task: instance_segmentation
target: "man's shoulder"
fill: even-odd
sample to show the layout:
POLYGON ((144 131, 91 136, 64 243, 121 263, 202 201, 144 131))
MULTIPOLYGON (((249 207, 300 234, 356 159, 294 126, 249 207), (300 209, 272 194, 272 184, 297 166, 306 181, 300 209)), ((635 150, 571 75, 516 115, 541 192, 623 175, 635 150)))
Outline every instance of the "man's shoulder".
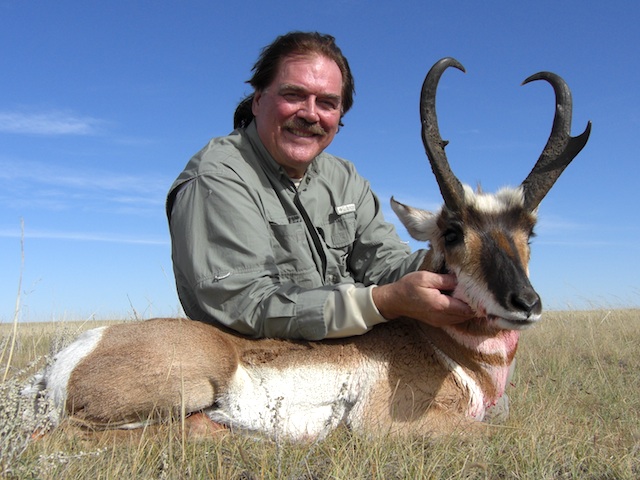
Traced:
POLYGON ((250 147, 249 143, 241 131, 237 130, 228 135, 212 138, 204 147, 193 156, 190 163, 196 163, 201 166, 209 166, 213 167, 228 162, 233 162, 242 159, 243 151, 245 151, 250 147))
POLYGON ((172 185, 169 192, 169 199, 183 185, 198 177, 213 176, 220 178, 227 176, 246 179, 252 174, 252 170, 247 161, 253 154, 251 144, 242 130, 236 130, 229 135, 213 138, 199 151, 193 155, 172 185))
POLYGON ((190 159, 180 176, 179 179, 191 178, 201 175, 211 174, 240 173, 251 169, 248 163, 257 155, 243 131, 237 130, 228 135, 213 138, 190 159))
POLYGON ((336 156, 327 152, 323 152, 316 158, 315 167, 318 175, 333 180, 343 179, 350 182, 355 181, 367 181, 360 176, 354 163, 344 158, 336 156))
POLYGON ((340 173, 347 173, 351 174, 356 173, 355 165, 350 161, 346 159, 324 151, 318 155, 316 164, 319 170, 328 172, 333 171, 340 173))

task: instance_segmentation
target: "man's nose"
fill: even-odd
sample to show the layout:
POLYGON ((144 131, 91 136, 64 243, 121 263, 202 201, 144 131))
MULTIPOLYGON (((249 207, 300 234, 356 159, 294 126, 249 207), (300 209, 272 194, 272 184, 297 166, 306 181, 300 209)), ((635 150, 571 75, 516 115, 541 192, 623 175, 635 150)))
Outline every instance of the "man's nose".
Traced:
POLYGON ((317 111, 316 96, 310 95, 302 105, 297 114, 302 118, 303 118, 310 123, 315 123, 319 121, 319 116, 317 111))

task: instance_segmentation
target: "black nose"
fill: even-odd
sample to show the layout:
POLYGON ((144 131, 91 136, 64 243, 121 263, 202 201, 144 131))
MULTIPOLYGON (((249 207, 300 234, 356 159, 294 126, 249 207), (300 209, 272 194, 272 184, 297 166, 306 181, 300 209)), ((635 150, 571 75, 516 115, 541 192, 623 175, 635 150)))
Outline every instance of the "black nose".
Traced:
POLYGON ((537 314, 541 312, 541 301, 539 295, 531 288, 526 288, 518 292, 511 293, 510 303, 514 310, 518 310, 527 314, 527 318, 533 314, 537 314))

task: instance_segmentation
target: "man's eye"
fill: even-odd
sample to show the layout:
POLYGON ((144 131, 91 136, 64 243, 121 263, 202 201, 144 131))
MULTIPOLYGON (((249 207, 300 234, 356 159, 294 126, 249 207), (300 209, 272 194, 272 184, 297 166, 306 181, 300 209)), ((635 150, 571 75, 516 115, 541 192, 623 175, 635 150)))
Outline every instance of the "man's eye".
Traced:
POLYGON ((299 94, 295 93, 285 93, 281 95, 283 96, 283 97, 286 101, 294 103, 295 102, 299 102, 303 100, 303 96, 299 94))
POLYGON ((339 108, 339 104, 337 102, 330 100, 322 100, 318 102, 321 107, 322 108, 328 110, 336 110, 339 108))

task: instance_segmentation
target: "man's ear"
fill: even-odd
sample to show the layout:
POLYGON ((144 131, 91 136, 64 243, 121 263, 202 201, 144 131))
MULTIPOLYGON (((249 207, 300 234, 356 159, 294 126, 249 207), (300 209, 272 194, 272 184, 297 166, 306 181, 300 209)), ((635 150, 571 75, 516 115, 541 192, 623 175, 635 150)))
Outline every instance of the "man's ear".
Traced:
POLYGON ((256 115, 257 117, 257 112, 259 108, 259 103, 261 99, 262 93, 261 91, 255 91, 252 102, 252 112, 255 118, 256 115))

